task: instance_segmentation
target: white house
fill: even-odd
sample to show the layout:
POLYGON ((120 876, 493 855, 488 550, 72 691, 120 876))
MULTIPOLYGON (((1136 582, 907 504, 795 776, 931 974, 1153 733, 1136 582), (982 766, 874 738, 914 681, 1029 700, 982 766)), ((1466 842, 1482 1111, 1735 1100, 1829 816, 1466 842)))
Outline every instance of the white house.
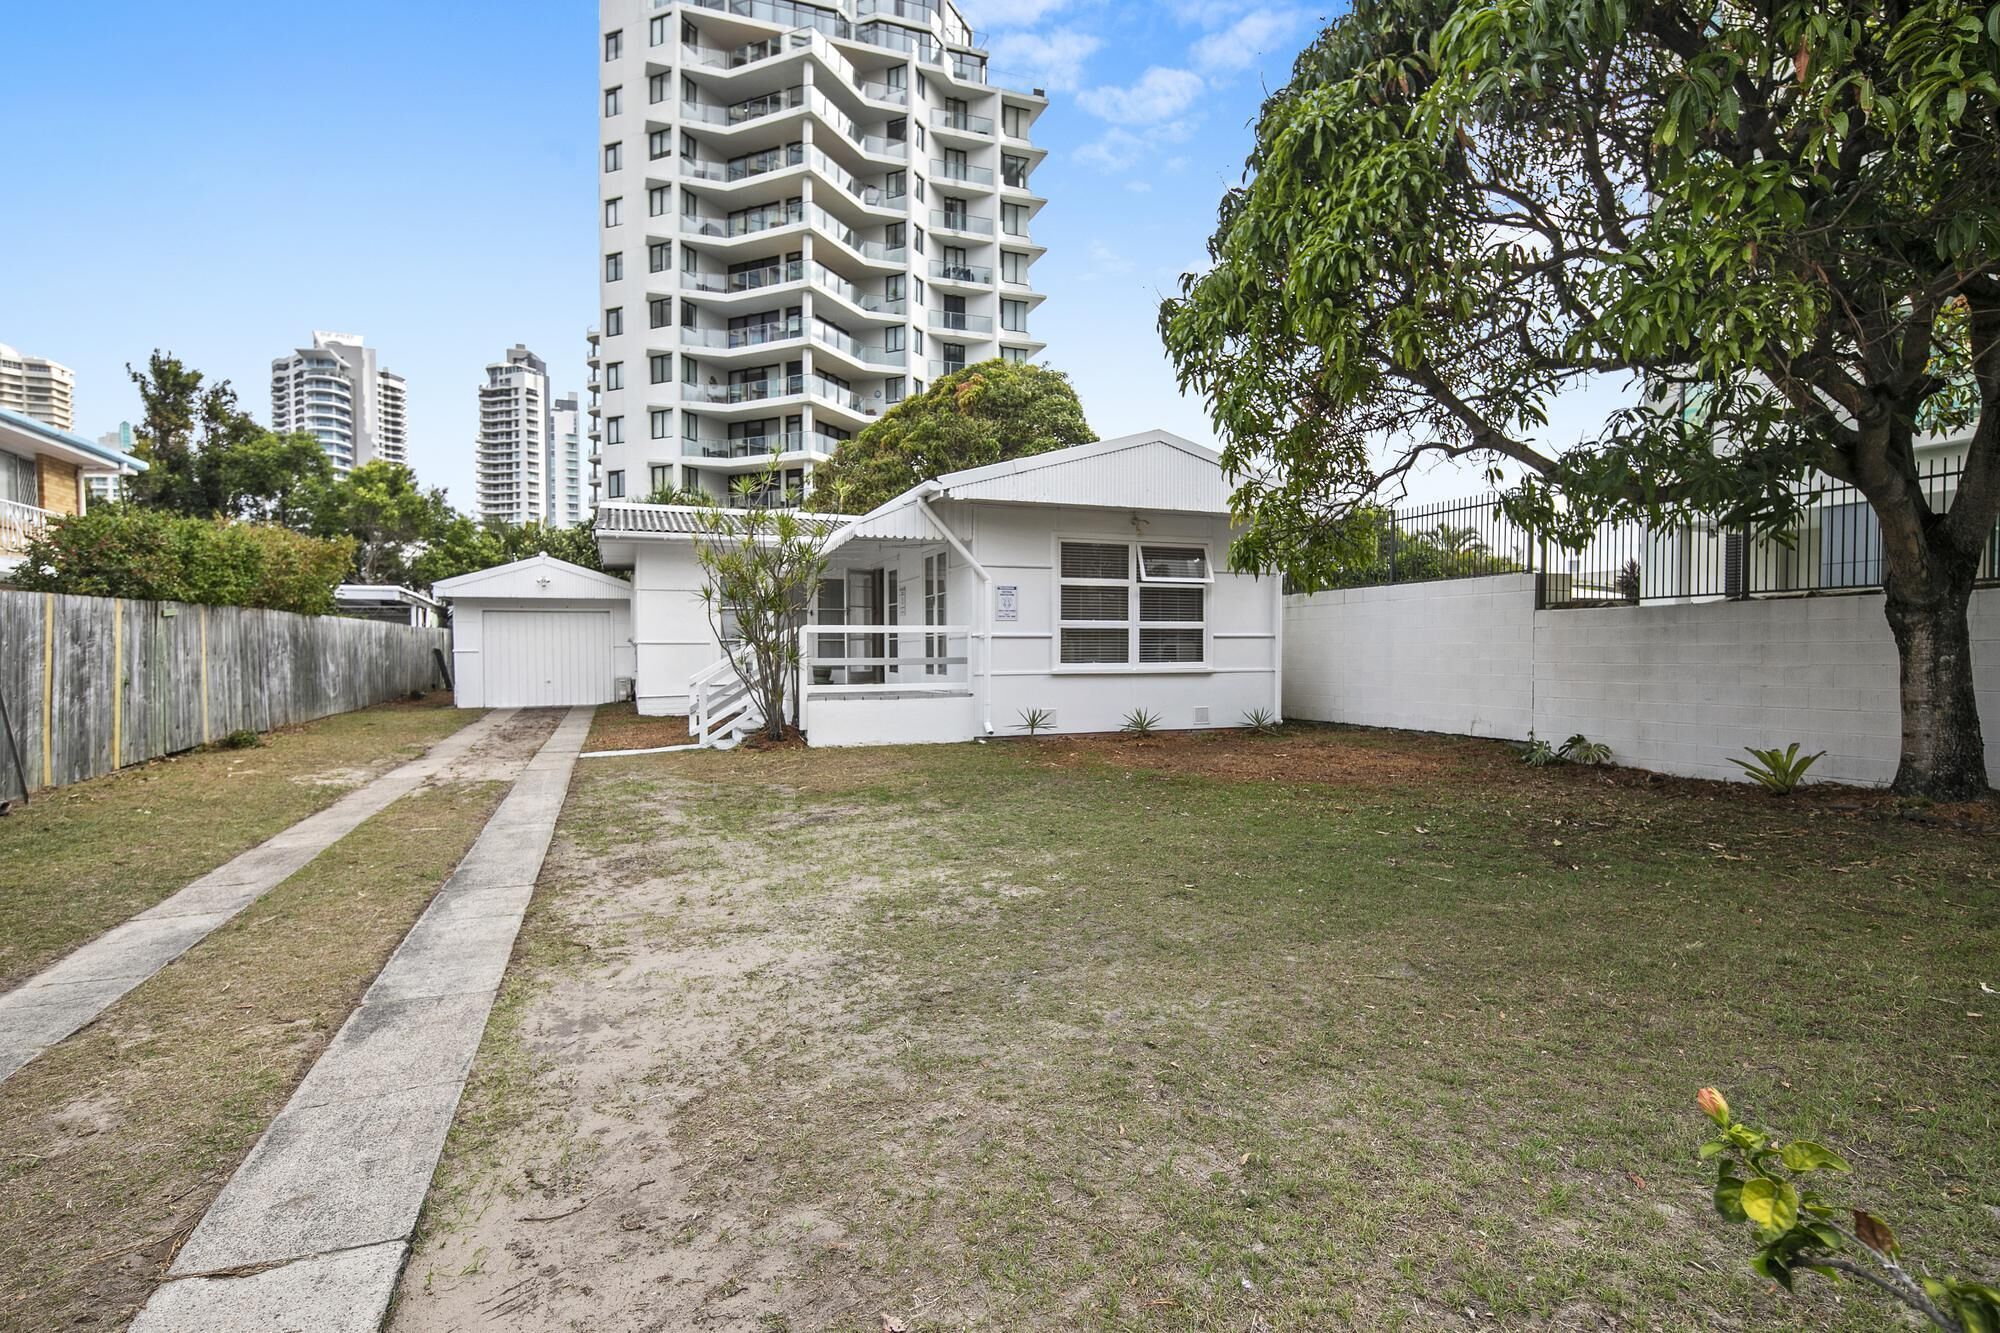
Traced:
MULTIPOLYGON (((800 721, 815 746, 963 740, 1017 732, 1033 712, 1057 732, 1109 732, 1138 710, 1166 729, 1240 726, 1252 712, 1279 713, 1282 591, 1279 579, 1235 573, 1228 568, 1230 484, 1214 451, 1157 430, 953 473, 920 485, 864 516, 840 521, 809 625, 800 721)), ((704 529, 700 510, 609 502, 598 509, 596 532, 606 567, 631 569, 635 696, 641 713, 692 715, 696 736, 712 740, 739 705, 739 688, 698 596, 703 580, 693 547, 704 529)))
POLYGON ((432 595, 452 604, 455 702, 462 708, 561 706, 606 703, 623 696, 623 684, 631 679, 632 587, 621 579, 543 555, 437 582, 432 595))

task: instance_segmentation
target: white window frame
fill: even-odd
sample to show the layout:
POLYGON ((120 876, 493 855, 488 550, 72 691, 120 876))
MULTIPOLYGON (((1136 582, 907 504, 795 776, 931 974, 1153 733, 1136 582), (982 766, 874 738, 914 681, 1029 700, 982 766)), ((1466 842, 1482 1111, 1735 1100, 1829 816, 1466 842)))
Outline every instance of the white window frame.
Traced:
POLYGON ((1051 671, 1055 674, 1209 674, 1213 672, 1212 597, 1204 591, 1201 621, 1144 621, 1143 617, 1143 589, 1148 586, 1209 588, 1214 582, 1215 565, 1212 547, 1208 542, 1194 539, 1136 538, 1128 534, 1058 532, 1053 534, 1050 565, 1051 671), (1127 615, 1123 621, 1069 620, 1062 615, 1063 586, 1127 588, 1127 615), (1124 629, 1128 635, 1125 662, 1091 663, 1064 662, 1062 650, 1064 630, 1069 629, 1124 629), (1118 545, 1126 550, 1127 570, 1125 579, 1065 578, 1062 556, 1064 544, 1118 545), (1199 629, 1201 633, 1201 659, 1194 662, 1142 662, 1143 630, 1148 629, 1199 629), (1202 577, 1146 576, 1142 552, 1148 547, 1201 551, 1203 571, 1202 577))

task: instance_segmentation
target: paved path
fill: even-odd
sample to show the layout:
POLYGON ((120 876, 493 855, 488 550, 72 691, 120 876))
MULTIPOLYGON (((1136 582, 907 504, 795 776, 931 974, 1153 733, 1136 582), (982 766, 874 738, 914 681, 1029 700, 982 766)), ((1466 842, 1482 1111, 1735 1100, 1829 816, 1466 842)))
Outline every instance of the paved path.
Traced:
POLYGON ((0 998, 0 1082, 47 1050, 94 1020, 110 1006, 370 818, 482 744, 514 716, 514 710, 502 710, 483 717, 433 745, 424 755, 377 777, 267 841, 215 869, 157 905, 85 945, 0 998))
POLYGON ((502 803, 470 851, 378 976, 368 993, 183 1246, 168 1276, 131 1327, 133 1333, 374 1333, 384 1318, 423 1202, 549 843, 593 709, 572 708, 502 803))

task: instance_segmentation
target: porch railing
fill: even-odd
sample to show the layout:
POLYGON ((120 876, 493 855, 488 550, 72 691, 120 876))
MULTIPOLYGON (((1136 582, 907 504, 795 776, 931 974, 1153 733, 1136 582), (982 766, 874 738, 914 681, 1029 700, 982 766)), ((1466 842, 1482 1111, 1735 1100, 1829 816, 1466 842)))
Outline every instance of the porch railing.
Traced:
POLYGON ((886 690, 951 687, 968 689, 973 675, 973 630, 965 626, 866 624, 812 624, 801 630, 801 658, 808 690, 818 687, 872 687, 886 690))
POLYGON ((0 500, 0 552, 11 554, 25 553, 30 542, 39 535, 48 521, 55 516, 52 512, 16 501, 0 500))

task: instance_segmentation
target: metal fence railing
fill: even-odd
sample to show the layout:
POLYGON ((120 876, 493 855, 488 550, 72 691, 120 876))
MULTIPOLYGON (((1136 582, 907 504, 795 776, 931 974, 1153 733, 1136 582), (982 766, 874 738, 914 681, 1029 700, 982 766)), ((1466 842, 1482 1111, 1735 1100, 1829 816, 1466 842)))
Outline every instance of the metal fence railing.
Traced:
MULTIPOLYGON (((1636 519, 1603 524, 1580 549, 1569 549, 1505 516, 1495 494, 1384 511, 1378 522, 1371 552, 1342 569, 1330 586, 1348 588, 1516 573, 1538 574, 1543 605, 1567 605, 1766 596, 1879 588, 1884 575, 1880 527, 1866 499, 1851 485, 1824 478, 1801 487, 1810 493, 1799 521, 1783 535, 1762 535, 1705 520, 1656 527, 1636 519)), ((1918 478, 1932 507, 1941 512, 1951 504, 1962 471, 1957 459, 1921 464, 1918 478)), ((1982 581, 2000 580, 2000 524, 1988 538, 1979 575, 1982 581)))

